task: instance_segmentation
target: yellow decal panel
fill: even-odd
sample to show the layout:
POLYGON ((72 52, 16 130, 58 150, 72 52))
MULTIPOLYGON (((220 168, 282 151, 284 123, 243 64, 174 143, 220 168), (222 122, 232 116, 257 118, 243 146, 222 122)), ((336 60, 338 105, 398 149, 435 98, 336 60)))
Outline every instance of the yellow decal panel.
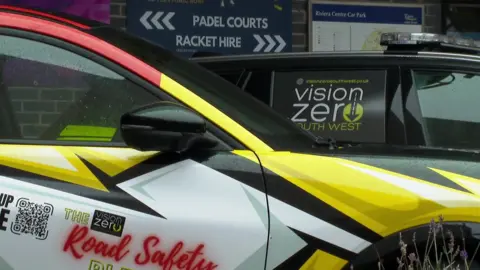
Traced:
POLYGON ((252 151, 248 150, 233 150, 232 153, 240 156, 254 162, 258 164, 258 162, 259 162, 257 157, 252 151))
POLYGON ((79 157, 81 157, 108 175, 113 176, 134 166, 154 155, 157 152, 140 152, 132 149, 124 148, 80 147, 52 146, 14 145, 0 145, 0 164, 10 167, 82 186, 108 192, 107 188, 104 185, 90 170, 79 157))
POLYGON ((86 141, 111 141, 116 132, 116 128, 104 127, 93 126, 89 126, 67 125, 62 131, 57 139, 58 140, 63 140, 86 141))
MULTIPOLYGON (((311 194, 381 235, 386 236, 409 227, 426 224, 438 213, 461 213, 470 214, 468 220, 479 220, 477 207, 480 203, 480 197, 475 195, 435 184, 424 180, 411 177, 349 160, 337 158, 298 154, 288 154, 264 153, 259 155, 263 166, 272 171, 311 194)), ((458 215, 445 216, 445 220, 458 219, 458 215)))
POLYGON ((239 124, 210 104, 192 92, 164 74, 162 74, 160 87, 167 92, 198 112, 199 112, 205 117, 226 131, 248 147, 253 151, 261 152, 268 151, 272 151, 272 148, 262 141, 239 124))
POLYGON ((98 179, 75 154, 75 153, 66 147, 46 146, 11 145, 0 145, 0 164, 10 167, 37 174, 63 181, 84 186, 103 191, 108 191, 102 183, 98 179))

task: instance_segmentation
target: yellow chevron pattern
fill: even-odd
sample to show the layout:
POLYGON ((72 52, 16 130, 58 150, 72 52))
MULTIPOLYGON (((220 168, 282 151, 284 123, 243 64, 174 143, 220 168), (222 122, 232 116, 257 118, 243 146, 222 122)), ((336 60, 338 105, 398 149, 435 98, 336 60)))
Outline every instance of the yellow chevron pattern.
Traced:
MULTIPOLYGON (((480 222, 480 180, 435 168, 430 169, 470 191, 472 193, 464 192, 429 182, 428 179, 419 179, 345 159, 283 152, 260 153, 263 166, 347 215, 381 235, 386 236, 407 228, 428 223, 433 216, 443 214, 446 221, 470 220, 480 222)), ((103 184, 80 159, 81 157, 108 175, 114 176, 155 155, 158 152, 142 152, 126 148, 11 145, 0 145, 0 163, 7 166, 59 180, 103 191, 108 191, 103 184)), ((234 151, 234 153, 255 162, 259 161, 248 151, 234 151)))
POLYGON ((464 220, 480 222, 480 192, 480 180, 470 178, 436 169, 431 169, 473 192, 472 193, 464 192, 430 182, 426 179, 419 179, 345 159, 283 152, 273 152, 259 154, 263 166, 335 208, 382 236, 386 236, 411 227, 429 223, 431 218, 442 214, 446 221, 455 221, 464 220))
MULTIPOLYGON (((446 221, 465 221, 480 222, 480 180, 466 176, 436 168, 428 168, 471 192, 461 191, 433 183, 425 179, 420 179, 357 162, 340 158, 283 152, 266 152, 259 154, 262 165, 290 182, 349 216, 382 236, 387 236, 408 228, 429 223, 430 219, 441 214, 446 221)), ((0 164, 32 173, 94 189, 108 192, 107 188, 89 169, 80 158, 84 159, 109 176, 114 176, 134 166, 158 153, 159 152, 142 152, 126 148, 11 145, 0 145, 0 164)), ((318 249, 300 270, 317 269, 340 269, 347 261, 318 249)), ((256 156, 251 151, 234 151, 233 153, 258 163, 256 156)))
POLYGON ((78 185, 108 192, 107 188, 103 184, 88 168, 79 157, 81 157, 105 173, 110 176, 114 176, 123 171, 132 167, 155 154, 155 152, 141 152, 126 148, 76 147, 54 146, 14 145, 0 145, 0 164, 10 167, 78 185))

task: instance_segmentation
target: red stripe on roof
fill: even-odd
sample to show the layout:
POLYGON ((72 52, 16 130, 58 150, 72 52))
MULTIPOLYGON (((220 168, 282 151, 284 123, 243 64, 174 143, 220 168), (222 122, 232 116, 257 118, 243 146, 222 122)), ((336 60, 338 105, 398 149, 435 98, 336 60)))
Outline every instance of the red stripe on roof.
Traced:
POLYGON ((90 27, 86 25, 67 19, 57 16, 42 12, 24 8, 16 7, 12 6, 0 5, 0 9, 5 9, 9 10, 22 12, 41 16, 59 21, 70 24, 77 27, 85 30, 90 29, 90 27))

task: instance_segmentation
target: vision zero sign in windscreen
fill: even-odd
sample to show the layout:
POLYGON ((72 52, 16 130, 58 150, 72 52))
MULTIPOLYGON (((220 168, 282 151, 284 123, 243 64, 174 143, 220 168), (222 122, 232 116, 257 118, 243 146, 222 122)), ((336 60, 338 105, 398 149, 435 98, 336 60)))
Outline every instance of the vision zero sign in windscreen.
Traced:
POLYGON ((302 128, 322 137, 332 137, 338 140, 345 140, 363 142, 384 142, 385 138, 384 128, 385 124, 385 92, 386 72, 379 70, 373 71, 327 71, 297 72, 276 72, 272 107, 278 112, 287 117, 302 128))

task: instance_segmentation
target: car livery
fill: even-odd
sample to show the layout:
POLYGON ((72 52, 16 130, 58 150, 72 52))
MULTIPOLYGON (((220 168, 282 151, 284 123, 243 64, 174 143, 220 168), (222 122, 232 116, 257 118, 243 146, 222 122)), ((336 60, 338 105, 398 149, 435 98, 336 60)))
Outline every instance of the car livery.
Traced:
MULTIPOLYGON (((397 255, 398 233, 428 228, 431 220, 439 215, 454 228, 463 228, 464 237, 474 239, 476 223, 480 222, 479 152, 412 147, 368 146, 331 148, 315 144, 315 139, 255 100, 206 70, 170 54, 161 48, 116 29, 38 11, 7 7, 0 7, 0 54, 25 58, 28 53, 14 54, 15 47, 6 53, 10 41, 20 48, 23 39, 48 44, 85 57, 121 74, 158 98, 152 102, 167 100, 182 104, 206 119, 209 135, 218 142, 217 148, 182 152, 136 150, 115 139, 114 124, 85 125, 84 118, 99 118, 108 111, 117 89, 103 88, 67 112, 35 139, 2 136, 0 148, 0 269, 209 269, 348 269, 351 263, 358 269, 371 269, 378 259, 372 252, 374 245, 386 256, 397 255), (110 92, 101 97, 102 90, 110 92)), ((49 55, 48 59, 39 60, 54 64, 55 55, 49 55)), ((125 107, 118 112, 124 115, 133 109, 125 107)), ((11 128, 2 121, 5 131, 11 128)), ((418 236, 419 245, 426 240, 418 236)))

